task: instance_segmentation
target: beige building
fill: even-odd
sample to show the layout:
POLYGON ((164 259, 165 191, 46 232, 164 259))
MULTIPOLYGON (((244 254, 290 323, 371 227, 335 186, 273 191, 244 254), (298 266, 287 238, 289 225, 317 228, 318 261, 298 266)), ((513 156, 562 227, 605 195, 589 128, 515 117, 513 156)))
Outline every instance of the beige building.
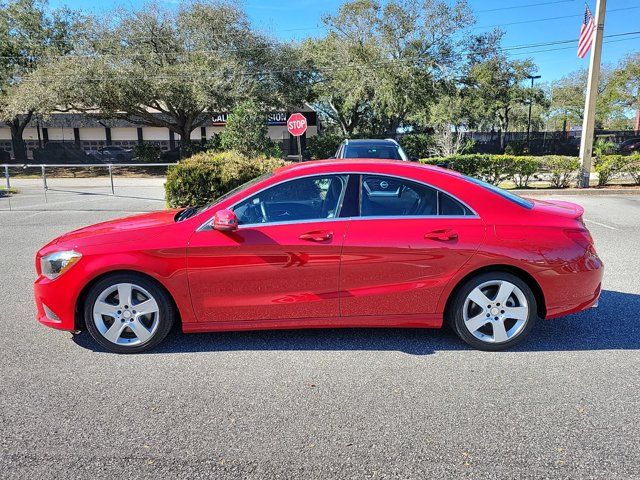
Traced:
MULTIPOLYGON (((40 118, 34 118, 24 131, 23 138, 25 142, 29 159, 33 159, 33 150, 42 148, 49 143, 62 143, 75 146, 87 152, 111 145, 131 147, 144 143, 157 144, 164 152, 179 148, 181 137, 166 128, 142 126, 125 120, 115 119, 101 119, 91 115, 75 113, 59 113, 40 118)), ((296 139, 287 132, 286 121, 291 112, 272 112, 267 115, 268 133, 270 138, 280 144, 285 156, 297 155, 296 139)), ((190 139, 195 142, 205 142, 213 136, 222 132, 226 126, 227 113, 214 113, 204 125, 193 130, 190 139)), ((300 110, 308 120, 308 129, 305 135, 301 138, 303 149, 306 145, 306 138, 317 135, 318 131, 317 113, 308 106, 300 110)), ((11 133, 9 128, 0 124, 0 149, 12 154, 11 133)))

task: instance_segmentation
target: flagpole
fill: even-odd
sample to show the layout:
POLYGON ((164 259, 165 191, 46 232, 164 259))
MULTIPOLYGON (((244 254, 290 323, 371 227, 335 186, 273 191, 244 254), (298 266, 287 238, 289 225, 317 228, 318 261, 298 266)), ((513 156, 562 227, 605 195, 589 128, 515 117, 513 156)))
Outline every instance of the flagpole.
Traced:
POLYGON ((599 82, 602 44, 603 39, 606 4, 606 0, 596 0, 596 9, 595 20, 596 28, 591 51, 585 104, 580 149, 581 174, 579 181, 579 186, 588 189, 591 169, 593 144, 594 135, 597 92, 599 82))

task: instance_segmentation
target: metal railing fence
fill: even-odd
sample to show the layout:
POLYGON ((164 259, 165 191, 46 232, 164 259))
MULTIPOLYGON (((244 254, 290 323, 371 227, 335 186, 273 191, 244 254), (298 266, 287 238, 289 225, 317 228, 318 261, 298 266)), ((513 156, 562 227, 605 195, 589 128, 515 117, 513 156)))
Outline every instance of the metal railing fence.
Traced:
POLYGON ((84 169, 91 168, 107 168, 110 184, 111 194, 115 196, 114 176, 113 172, 114 168, 129 167, 166 167, 178 164, 176 163, 122 163, 112 164, 100 163, 98 164, 25 164, 21 165, 17 164, 0 164, 4 171, 6 186, 7 190, 11 188, 11 184, 10 169, 20 169, 25 170, 31 168, 38 168, 41 172, 42 183, 44 191, 48 190, 46 169, 57 168, 80 168, 84 169))

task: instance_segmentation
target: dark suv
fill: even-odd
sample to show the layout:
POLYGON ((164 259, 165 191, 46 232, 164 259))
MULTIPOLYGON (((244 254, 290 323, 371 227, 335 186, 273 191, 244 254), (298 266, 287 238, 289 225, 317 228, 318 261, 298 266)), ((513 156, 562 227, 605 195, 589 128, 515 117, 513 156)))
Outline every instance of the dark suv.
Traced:
POLYGON ((370 159, 374 158, 387 159, 392 159, 405 161, 409 161, 410 159, 395 140, 391 139, 359 139, 353 140, 347 139, 341 143, 336 153, 335 158, 339 159, 356 158, 365 158, 370 159))

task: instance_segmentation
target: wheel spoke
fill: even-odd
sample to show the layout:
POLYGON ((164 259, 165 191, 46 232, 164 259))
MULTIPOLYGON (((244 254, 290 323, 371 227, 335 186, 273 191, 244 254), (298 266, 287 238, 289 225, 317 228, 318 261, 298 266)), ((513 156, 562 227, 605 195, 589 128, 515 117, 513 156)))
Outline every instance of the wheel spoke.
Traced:
POLYGON ((112 317, 115 317, 115 312, 117 309, 117 307, 101 301, 97 301, 94 306, 94 313, 95 313, 112 317))
POLYGON ((483 292, 479 288, 475 288, 469 295, 468 298, 477 305, 484 309, 488 305, 491 303, 491 302, 483 292))
POLYGON ((495 298, 495 301, 505 306, 507 301, 513 292, 515 286, 509 282, 503 281, 500 286, 495 298))
POLYGON ((134 306, 135 310, 138 315, 145 315, 158 312, 159 308, 155 300, 151 298, 144 301, 134 306))
POLYGON ((135 320, 128 324, 129 327, 138 338, 142 344, 149 339, 153 335, 139 320, 135 320))
POLYGON ((119 302, 121 307, 126 305, 130 307, 132 299, 132 285, 127 283, 123 283, 117 285, 119 302))
POLYGON ((120 337, 124 329, 125 325, 119 321, 114 321, 113 323, 103 335, 106 338, 113 343, 117 343, 117 341, 120 337))
POLYGON ((505 326, 503 321, 497 321, 492 324, 493 326, 493 336, 495 342, 503 342, 509 339, 506 331, 505 326))
POLYGON ((505 312, 504 317, 519 320, 527 320, 528 316, 528 308, 520 306, 521 307, 509 307, 505 308, 505 312))
POLYGON ((465 323, 470 332, 474 332, 483 326, 488 322, 488 318, 486 316, 484 312, 466 321, 465 323))

